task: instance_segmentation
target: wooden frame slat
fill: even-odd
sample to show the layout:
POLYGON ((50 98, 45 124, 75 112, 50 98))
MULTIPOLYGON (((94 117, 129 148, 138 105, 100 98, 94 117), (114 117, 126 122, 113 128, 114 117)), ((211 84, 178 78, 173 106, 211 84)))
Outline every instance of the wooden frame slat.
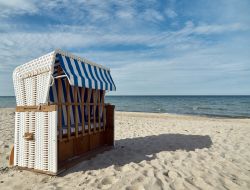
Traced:
MULTIPOLYGON (((71 135, 71 131, 70 127, 71 129, 70 122, 71 124, 70 115, 70 107, 71 106, 67 105, 67 136, 69 140, 71 135)), ((66 101, 69 102, 70 102, 70 85, 68 81, 66 83, 66 98, 67 96, 66 101)))
POLYGON ((88 112, 88 132, 90 135, 91 131, 91 122, 90 107, 90 102, 91 96, 92 92, 91 94, 92 89, 88 89, 88 96, 87 100, 88 112))
POLYGON ((57 105, 42 105, 40 106, 16 106, 16 112, 47 112, 56 111, 57 109, 57 105))
POLYGON ((102 115, 103 113, 103 121, 104 125, 103 123, 104 127, 104 131, 106 128, 106 115, 105 102, 105 98, 104 100, 105 96, 105 91, 103 91, 102 98, 102 102, 103 110, 102 115))
POLYGON ((74 100, 75 106, 74 104, 75 114, 74 116, 75 120, 75 135, 77 139, 78 137, 78 106, 76 104, 78 100, 77 99, 77 95, 78 87, 74 86, 74 93, 73 94, 74 100))
MULTIPOLYGON (((61 80, 63 79, 59 78, 58 79, 58 84, 57 95, 58 105, 59 103, 58 108, 58 122, 59 134, 59 138, 61 142, 62 139, 62 132, 63 134, 62 127, 62 104, 61 106, 62 98, 62 82, 61 80)), ((62 73, 62 70, 58 68, 58 75, 62 73)))
MULTIPOLYGON (((75 105, 79 106, 77 105, 82 105, 82 103, 78 102, 77 103, 71 102, 73 103, 69 102, 65 102, 67 103, 59 103, 61 104, 55 103, 55 105, 67 105, 65 106, 71 105, 71 106, 75 105)), ((94 105, 94 103, 89 103, 89 105, 94 105)))
POLYGON ((82 135, 86 134, 85 133, 85 107, 84 100, 85 96, 84 98, 85 94, 85 89, 83 86, 81 89, 81 95, 82 93, 81 97, 81 101, 82 105, 81 103, 82 117, 82 135))
POLYGON ((100 90, 96 91, 98 92, 97 97, 98 95, 97 99, 98 97, 98 122, 99 126, 98 124, 98 130, 101 131, 101 115, 100 117, 101 112, 101 108, 100 95, 100 90))
POLYGON ((93 112, 94 126, 94 132, 96 132, 96 90, 93 89, 92 92, 93 90, 93 101, 94 105, 93 108, 93 112))

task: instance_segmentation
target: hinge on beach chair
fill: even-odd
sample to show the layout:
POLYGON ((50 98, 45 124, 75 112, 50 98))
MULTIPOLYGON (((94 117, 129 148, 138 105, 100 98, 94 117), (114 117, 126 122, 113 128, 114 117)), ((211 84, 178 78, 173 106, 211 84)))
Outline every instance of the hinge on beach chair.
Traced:
POLYGON ((26 132, 23 137, 24 139, 29 141, 34 140, 34 134, 32 133, 26 132))

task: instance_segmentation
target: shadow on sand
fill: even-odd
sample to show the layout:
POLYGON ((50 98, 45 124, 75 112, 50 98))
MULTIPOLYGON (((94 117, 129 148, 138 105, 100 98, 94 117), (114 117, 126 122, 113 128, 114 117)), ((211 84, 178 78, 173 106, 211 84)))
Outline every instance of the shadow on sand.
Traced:
POLYGON ((209 148, 212 144, 211 138, 208 136, 195 135, 173 134, 160 134, 162 135, 147 136, 145 137, 131 138, 116 140, 115 143, 115 148, 111 150, 98 155, 90 160, 87 160, 64 172, 58 176, 63 176, 75 172, 92 170, 105 168, 112 165, 119 166, 123 166, 131 162, 138 163, 144 160, 148 161, 156 158, 156 153, 164 151, 174 151, 178 150, 193 151, 196 149, 209 148))

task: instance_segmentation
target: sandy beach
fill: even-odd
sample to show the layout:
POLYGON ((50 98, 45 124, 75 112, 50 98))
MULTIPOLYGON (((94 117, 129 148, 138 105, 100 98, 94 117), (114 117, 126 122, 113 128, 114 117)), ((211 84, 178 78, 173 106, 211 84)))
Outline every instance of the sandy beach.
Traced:
POLYGON ((209 118, 205 117, 164 114, 139 113, 119 112, 115 112, 115 148, 79 164, 63 173, 59 176, 50 176, 7 167, 8 157, 9 152, 14 140, 14 109, 0 109, 0 189, 94 189, 119 189, 134 190, 153 189, 153 190, 162 189, 250 189, 250 119, 209 118))

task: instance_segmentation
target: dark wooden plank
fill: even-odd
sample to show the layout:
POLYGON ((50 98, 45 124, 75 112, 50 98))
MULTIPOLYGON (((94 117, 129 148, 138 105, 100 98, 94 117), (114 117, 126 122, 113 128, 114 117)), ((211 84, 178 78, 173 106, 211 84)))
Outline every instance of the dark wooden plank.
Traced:
POLYGON ((97 91, 98 95, 97 93, 98 103, 98 129, 100 132, 101 128, 101 115, 100 117, 101 112, 101 108, 100 95, 100 90, 97 91))
POLYGON ((89 139, 90 135, 86 135, 88 136, 78 136, 80 137, 73 140, 74 152, 74 156, 80 155, 84 153, 89 151, 90 150, 89 147, 90 147, 89 144, 89 139))
POLYGON ((96 132, 96 90, 93 90, 93 103, 94 101, 93 111, 94 125, 94 132, 96 132))
POLYGON ((74 115, 75 121, 75 135, 77 139, 78 137, 78 106, 76 104, 78 100, 77 99, 77 95, 78 87, 74 86, 74 100, 75 106, 74 104, 75 113, 75 117, 74 115))
MULTIPOLYGON (((70 114, 70 107, 72 107, 68 105, 67 108, 67 134, 68 140, 71 136, 71 131, 70 126, 71 128, 70 123, 71 125, 70 114)), ((67 79, 66 86, 66 95, 67 97, 66 100, 68 104, 70 101, 70 85, 67 79)))
POLYGON ((103 116, 103 121, 104 125, 103 123, 104 127, 104 131, 106 127, 106 113, 105 109, 106 111, 105 106, 105 92, 104 90, 102 96, 102 100, 103 114, 102 112, 103 116))
POLYGON ((105 130, 106 136, 106 143, 109 145, 113 145, 114 143, 114 109, 115 107, 116 106, 108 104, 110 105, 105 105, 106 111, 107 109, 106 115, 107 119, 107 123, 106 123, 107 125, 105 130))
POLYGON ((90 102, 91 96, 92 92, 91 94, 91 89, 88 89, 88 96, 87 100, 88 112, 88 132, 90 135, 91 131, 91 119, 90 116, 91 118, 90 111, 90 102))
MULTIPOLYGON (((71 105, 69 106, 76 105, 83 105, 80 103, 73 103, 75 102, 70 103, 69 101, 69 103, 65 102, 67 103, 55 104, 52 105, 64 105, 66 106, 71 105)), ((89 103, 90 105, 94 105, 94 103, 89 103)))
POLYGON ((81 95, 82 93, 81 97, 81 101, 82 105, 81 103, 82 117, 82 135, 86 134, 85 133, 85 108, 84 99, 85 93, 85 89, 83 86, 81 89, 81 95))
POLYGON ((61 161, 62 162, 73 157, 74 157, 73 141, 73 138, 69 139, 66 139, 66 141, 58 142, 58 163, 59 165, 61 161))

